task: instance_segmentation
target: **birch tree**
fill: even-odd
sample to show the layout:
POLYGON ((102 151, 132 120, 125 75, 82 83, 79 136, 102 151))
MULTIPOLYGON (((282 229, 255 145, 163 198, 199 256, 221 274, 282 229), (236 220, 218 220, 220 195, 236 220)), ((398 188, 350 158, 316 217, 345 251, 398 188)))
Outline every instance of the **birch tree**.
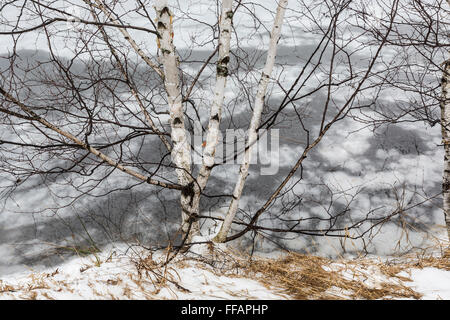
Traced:
POLYGON ((168 6, 167 1, 161 0, 155 2, 155 8, 157 16, 158 46, 161 50, 164 69, 164 84, 168 97, 168 101, 170 112, 171 136, 173 145, 172 152, 172 160, 177 168, 176 170, 179 183, 183 188, 181 194, 182 230, 186 235, 192 227, 194 233, 199 232, 199 228, 195 216, 197 213, 193 211, 194 183, 191 174, 192 168, 190 143, 187 138, 186 133, 182 101, 182 96, 179 81, 178 63, 174 45, 173 44, 173 17, 168 6))
MULTIPOLYGON (((27 185, 47 184, 51 194, 63 203, 36 209, 38 213, 68 210, 78 201, 141 188, 149 196, 168 196, 167 203, 179 205, 178 246, 200 241, 228 242, 243 237, 301 235, 365 240, 388 221, 431 201, 440 195, 427 195, 418 201, 376 214, 373 208, 355 218, 350 213, 360 193, 349 195, 346 190, 339 192, 327 185, 309 181, 311 188, 319 188, 328 198, 313 199, 307 204, 307 190, 300 194, 298 186, 306 180, 317 149, 341 122, 351 119, 373 126, 401 121, 409 115, 420 115, 420 121, 436 122, 430 115, 430 104, 441 106, 442 132, 448 166, 448 62, 443 73, 440 98, 435 96, 436 89, 420 89, 413 72, 417 65, 423 71, 435 70, 438 54, 445 46, 435 39, 445 32, 445 24, 421 9, 422 1, 398 0, 376 2, 288 0, 252 2, 227 0, 200 4, 161 0, 106 0, 61 2, 33 0, 2 2, 0 39, 5 45, 0 67, 1 123, 0 147, 3 179, 0 195, 5 202, 13 202, 15 192, 27 185), (292 136, 280 138, 294 141, 292 158, 284 162, 282 170, 265 182, 265 192, 249 194, 260 187, 246 177, 254 170, 252 157, 264 130, 283 128, 293 130, 292 136), (377 106, 387 87, 415 89, 424 102, 424 106, 406 108, 402 114, 382 113, 377 106), (226 129, 245 131, 246 138, 243 150, 233 150, 231 161, 243 156, 238 169, 215 158, 225 143, 219 138, 226 129), (402 52, 424 48, 433 52, 425 64, 404 59, 400 62, 388 54, 395 47, 399 58, 402 52), (194 163, 196 148, 191 138, 195 124, 202 128, 201 163, 194 163), (42 51, 33 63, 28 61, 23 46, 34 42, 42 51), (405 70, 412 70, 406 80, 396 76, 405 70), (245 207, 245 195, 254 200, 250 209, 245 207), (411 35, 403 30, 415 18, 411 35), (187 48, 176 48, 177 39, 187 48), (188 20, 186 29, 177 28, 188 20), (110 190, 103 185, 112 180, 110 190), (69 11, 69 5, 80 10, 69 11)), ((444 172, 444 210, 449 224, 450 179, 447 166, 444 172)), ((171 210, 164 206, 154 215, 169 216, 171 210)), ((440 14, 444 11, 439 4, 429 8, 440 14)))
POLYGON ((448 60, 443 63, 442 88, 441 116, 442 135, 445 155, 444 156, 443 188, 443 206, 449 239, 450 239, 450 142, 449 130, 450 122, 450 61, 448 60))
POLYGON ((276 16, 270 38, 270 43, 267 55, 265 66, 260 78, 252 116, 249 129, 248 130, 248 139, 247 146, 244 153, 244 158, 239 171, 238 180, 234 189, 232 199, 224 221, 219 232, 216 237, 215 240, 222 243, 226 238, 237 210, 247 176, 250 163, 251 154, 257 139, 257 128, 259 127, 265 99, 268 83, 270 79, 276 56, 278 42, 281 34, 281 28, 283 21, 284 15, 288 1, 286 0, 281 0, 278 4, 276 16))
POLYGON ((442 144, 444 152, 442 192, 443 198, 442 204, 448 236, 450 237, 449 206, 449 178, 448 173, 449 169, 448 128, 449 124, 448 105, 448 76, 449 72, 448 65, 448 50, 449 44, 448 33, 449 23, 448 19, 450 2, 448 0, 432 2, 417 0, 403 2, 398 20, 392 31, 392 36, 387 39, 388 46, 394 49, 398 58, 402 60, 401 64, 391 66, 396 73, 389 82, 389 86, 400 89, 407 92, 411 104, 416 106, 412 108, 401 108, 397 111, 380 111, 378 119, 370 119, 365 122, 378 127, 384 123, 398 123, 412 121, 422 121, 432 127, 440 123, 442 135, 442 144), (438 86, 432 79, 440 79, 438 86))

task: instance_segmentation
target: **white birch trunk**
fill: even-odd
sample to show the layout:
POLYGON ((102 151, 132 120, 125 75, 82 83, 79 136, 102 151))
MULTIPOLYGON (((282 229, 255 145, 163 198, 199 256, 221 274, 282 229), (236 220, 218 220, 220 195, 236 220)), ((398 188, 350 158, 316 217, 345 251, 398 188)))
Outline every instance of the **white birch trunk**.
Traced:
POLYGON ((443 209, 445 216, 447 231, 449 239, 450 241, 450 59, 444 62, 444 70, 442 78, 442 100, 440 105, 441 107, 441 120, 442 134, 444 149, 444 166, 442 190, 443 192, 443 209))
POLYGON ((214 159, 219 137, 219 128, 222 115, 222 108, 224 99, 224 95, 228 73, 228 64, 230 59, 229 54, 230 50, 231 28, 233 15, 232 6, 232 0, 223 0, 219 26, 220 30, 219 39, 219 45, 216 80, 213 103, 210 110, 210 116, 207 133, 205 146, 203 152, 202 164, 197 179, 199 189, 194 198, 194 207, 198 210, 201 193, 204 189, 210 176, 212 168, 214 164, 214 159))
POLYGON ((173 145, 171 154, 172 160, 175 165, 179 183, 185 188, 181 193, 182 223, 182 230, 184 235, 188 234, 193 235, 199 233, 199 226, 196 217, 197 213, 193 208, 193 198, 195 193, 196 185, 191 176, 191 145, 187 138, 184 121, 184 117, 181 92, 179 80, 178 62, 173 43, 173 30, 172 21, 173 17, 167 4, 167 0, 158 0, 154 3, 157 17, 158 43, 162 55, 161 59, 164 69, 164 83, 168 98, 170 113, 171 137, 173 145), (188 228, 192 222, 191 229, 188 228))
POLYGON ((217 242, 224 242, 231 227, 232 222, 236 214, 243 189, 248 173, 253 147, 257 140, 257 129, 260 123, 261 115, 263 110, 265 95, 274 64, 277 50, 277 46, 280 36, 285 10, 289 0, 279 0, 277 11, 271 34, 269 49, 267 54, 266 63, 259 82, 257 94, 255 98, 255 102, 254 109, 248 132, 248 137, 247 148, 244 154, 244 158, 240 168, 239 176, 233 192, 233 196, 226 216, 219 232, 213 240, 217 242))

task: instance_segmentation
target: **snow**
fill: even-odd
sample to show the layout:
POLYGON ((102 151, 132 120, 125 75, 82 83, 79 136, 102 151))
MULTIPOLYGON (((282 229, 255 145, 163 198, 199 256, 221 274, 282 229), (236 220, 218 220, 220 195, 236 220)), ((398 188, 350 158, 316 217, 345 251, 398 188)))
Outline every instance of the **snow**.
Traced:
MULTIPOLYGON (((243 272, 233 273, 231 269, 208 265, 194 257, 207 257, 209 250, 202 243, 197 248, 177 257, 167 266, 153 264, 157 262, 161 263, 166 257, 165 252, 157 252, 147 257, 143 248, 134 248, 126 254, 119 253, 118 248, 85 257, 75 257, 55 268, 49 268, 44 270, 15 273, 0 278, 0 300, 7 299, 68 299, 72 300, 83 299, 147 299, 214 300, 245 299, 268 300, 287 300, 292 299, 275 281, 269 285, 262 282, 260 276, 251 276, 243 272)), ((345 280, 356 281, 369 288, 381 288, 386 284, 403 286, 412 289, 420 299, 450 299, 450 270, 440 269, 435 267, 407 268, 395 275, 386 275, 381 269, 380 259, 370 258, 371 259, 351 260, 342 259, 321 267, 327 272, 338 272, 345 280)), ((342 299, 352 299, 354 292, 345 287, 332 286, 326 293, 342 299)), ((226 250, 224 246, 219 247, 214 250, 226 250)), ((202 241, 206 238, 198 238, 197 241, 202 241)), ((387 296, 380 299, 391 299, 387 296)), ((234 259, 239 259, 231 254, 234 259)))
POLYGON ((446 270, 439 269, 432 267, 428 267, 421 269, 412 269, 407 272, 401 272, 399 275, 411 278, 412 282, 409 286, 415 290, 423 294, 422 299, 427 300, 450 300, 450 271, 446 270))
POLYGON ((61 265, 57 268, 49 269, 38 272, 28 272, 16 273, 0 278, 0 299, 140 299, 236 299, 285 299, 289 297, 269 291, 262 283, 252 279, 220 275, 209 270, 192 265, 169 265, 166 270, 162 269, 155 272, 163 272, 174 282, 159 283, 152 273, 139 277, 134 259, 125 255, 116 256, 113 252, 108 255, 101 255, 75 258, 61 265))

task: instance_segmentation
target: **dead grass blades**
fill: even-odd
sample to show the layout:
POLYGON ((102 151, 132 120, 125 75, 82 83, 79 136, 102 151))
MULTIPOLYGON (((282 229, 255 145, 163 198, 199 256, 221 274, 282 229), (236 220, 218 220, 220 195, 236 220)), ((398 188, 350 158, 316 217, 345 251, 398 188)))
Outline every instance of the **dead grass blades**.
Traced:
POLYGON ((268 259, 256 259, 247 264, 248 275, 254 275, 268 287, 279 287, 280 293, 284 293, 295 299, 371 299, 394 298, 409 298, 418 299, 422 296, 403 284, 402 281, 370 281, 371 271, 364 270, 359 263, 335 262, 326 258, 290 253, 285 257, 276 260, 268 259))
POLYGON ((281 292, 287 294, 295 299, 394 299, 398 298, 419 299, 423 296, 404 284, 412 280, 407 277, 398 274, 403 271, 407 272, 414 268, 421 269, 427 267, 432 267, 450 271, 450 251, 447 247, 440 257, 432 256, 415 256, 405 257, 397 262, 383 262, 372 259, 338 260, 332 260, 315 256, 290 253, 286 256, 276 260, 259 258, 250 260, 242 268, 247 271, 246 276, 255 276, 268 287, 279 287, 281 292))

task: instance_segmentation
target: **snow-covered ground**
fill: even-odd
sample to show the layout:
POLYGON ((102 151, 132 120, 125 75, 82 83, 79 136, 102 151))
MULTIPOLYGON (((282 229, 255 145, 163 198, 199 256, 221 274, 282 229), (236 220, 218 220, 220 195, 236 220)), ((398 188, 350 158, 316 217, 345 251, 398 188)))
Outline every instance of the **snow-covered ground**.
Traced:
POLYGON ((167 268, 154 266, 148 259, 141 260, 137 255, 123 255, 117 256, 113 250, 106 254, 98 254, 94 256, 73 258, 58 267, 38 272, 33 271, 13 274, 0 278, 0 299, 287 299, 287 296, 266 288, 263 284, 253 279, 221 275, 214 272, 214 268, 200 268, 198 264, 191 262, 168 264, 167 268), (140 269, 138 264, 147 264, 147 269, 140 269))
POLYGON ((432 267, 429 267, 421 269, 412 269, 408 272, 404 271, 398 275, 403 276, 409 277, 412 281, 409 285, 411 288, 420 293, 423 294, 423 299, 435 299, 450 300, 450 270, 444 270, 432 267))
POLYGON ((0 278, 0 299, 191 299, 247 299, 270 300, 331 298, 340 299, 450 299, 450 263, 448 259, 428 259, 390 262, 377 259, 365 259, 328 261, 320 259, 309 261, 310 257, 298 257, 285 264, 286 260, 279 261, 256 258, 256 272, 240 257, 235 256, 223 247, 214 249, 192 250, 195 253, 181 254, 166 266, 160 264, 166 257, 162 251, 150 255, 140 248, 135 248, 126 255, 117 253, 117 248, 85 257, 75 257, 57 267, 38 272, 32 271, 13 274, 0 278), (306 272, 315 273, 308 268, 308 263, 319 264, 320 272, 310 281, 299 282, 294 289, 279 279, 277 274, 264 269, 273 263, 277 266, 286 266, 296 273, 306 272), (310 297, 302 296, 306 292, 311 293, 310 297), (213 251, 223 253, 218 255, 212 255, 213 251))

